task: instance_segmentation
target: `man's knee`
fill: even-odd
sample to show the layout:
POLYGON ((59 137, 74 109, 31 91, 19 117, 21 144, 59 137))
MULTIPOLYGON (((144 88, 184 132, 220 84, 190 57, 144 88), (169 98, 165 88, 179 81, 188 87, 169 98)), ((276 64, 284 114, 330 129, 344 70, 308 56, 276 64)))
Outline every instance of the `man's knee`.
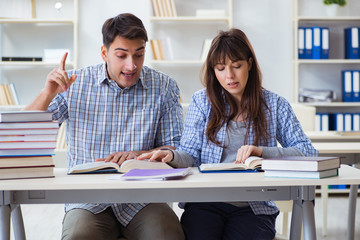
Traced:
POLYGON ((185 239, 183 231, 181 225, 177 216, 167 203, 153 203, 148 205, 137 214, 130 223, 127 228, 130 234, 135 233, 140 234, 134 239, 143 239, 142 236, 152 236, 151 239, 174 240, 180 240, 185 239))
POLYGON ((114 224, 118 224, 112 221, 111 207, 103 212, 96 215, 86 210, 82 209, 75 209, 71 210, 65 214, 63 222, 62 236, 62 240, 85 240, 116 239, 117 235, 116 227, 114 224))

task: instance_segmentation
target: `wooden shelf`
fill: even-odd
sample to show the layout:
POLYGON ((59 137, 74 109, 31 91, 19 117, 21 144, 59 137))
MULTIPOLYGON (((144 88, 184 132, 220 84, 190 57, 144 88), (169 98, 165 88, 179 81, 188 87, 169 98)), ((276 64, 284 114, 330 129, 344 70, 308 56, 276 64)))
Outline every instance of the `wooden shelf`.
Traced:
POLYGON ((227 23, 230 21, 229 17, 205 17, 187 16, 181 16, 177 17, 151 17, 150 20, 152 22, 194 22, 210 22, 223 21, 227 23))
POLYGON ((299 64, 360 64, 360 59, 321 59, 317 60, 309 59, 303 60, 302 58, 301 60, 297 59, 293 61, 297 62, 299 64))
MULTIPOLYGON (((57 66, 60 64, 58 63, 52 63, 40 61, 0 61, 0 66, 37 66, 52 67, 57 66)), ((69 66, 74 66, 74 62, 66 62, 66 65, 69 66)))
POLYGON ((331 22, 348 21, 360 21, 360 17, 358 16, 337 16, 333 17, 321 16, 298 16, 298 17, 293 19, 296 21, 322 21, 331 22))
POLYGON ((1 19, 0 17, 0 23, 3 24, 9 23, 20 24, 24 24, 29 23, 33 24, 40 23, 48 23, 65 24, 74 24, 75 20, 73 19, 35 19, 37 18, 31 19, 1 19))

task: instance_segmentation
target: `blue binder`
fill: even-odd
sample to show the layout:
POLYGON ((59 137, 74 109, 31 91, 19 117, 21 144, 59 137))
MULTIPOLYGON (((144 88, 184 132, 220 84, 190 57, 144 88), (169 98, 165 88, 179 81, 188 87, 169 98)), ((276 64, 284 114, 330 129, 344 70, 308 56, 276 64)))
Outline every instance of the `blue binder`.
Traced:
POLYGON ((360 28, 356 27, 345 28, 345 58, 348 59, 358 59, 360 58, 359 51, 359 29, 360 28))
POLYGON ((321 59, 321 28, 316 26, 312 27, 312 59, 321 59))
POLYGON ((322 27, 321 30, 321 59, 329 59, 329 50, 330 43, 329 38, 330 40, 330 35, 329 28, 327 27, 322 27))
POLYGON ((305 29, 305 58, 308 59, 312 59, 312 28, 308 27, 306 28, 305 29))
POLYGON ((352 114, 350 113, 344 113, 344 131, 348 131, 346 132, 352 131, 352 114))
POLYGON ((342 95, 343 102, 351 102, 352 100, 352 71, 348 70, 344 70, 343 72, 342 70, 342 89, 343 97, 342 95))
POLYGON ((298 30, 298 58, 301 59, 305 59, 305 28, 303 27, 299 27, 298 30))
POLYGON ((356 132, 360 131, 360 114, 358 113, 353 113, 352 115, 353 131, 358 131, 356 132))
POLYGON ((334 130, 337 131, 344 131, 344 114, 342 113, 337 113, 335 114, 334 123, 334 130))
POLYGON ((360 72, 359 70, 356 70, 352 71, 352 101, 355 102, 360 102, 360 79, 359 74, 360 76, 360 72))

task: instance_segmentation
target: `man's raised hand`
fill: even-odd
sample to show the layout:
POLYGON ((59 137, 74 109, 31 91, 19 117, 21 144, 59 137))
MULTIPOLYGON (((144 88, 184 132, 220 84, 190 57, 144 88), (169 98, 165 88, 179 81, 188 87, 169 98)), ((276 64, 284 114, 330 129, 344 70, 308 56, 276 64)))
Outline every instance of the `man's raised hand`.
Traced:
POLYGON ((68 54, 67 51, 63 56, 60 62, 59 67, 54 69, 48 74, 45 85, 45 91, 46 91, 50 94, 55 95, 61 92, 65 92, 76 79, 78 77, 74 74, 69 78, 65 70, 65 65, 68 54))

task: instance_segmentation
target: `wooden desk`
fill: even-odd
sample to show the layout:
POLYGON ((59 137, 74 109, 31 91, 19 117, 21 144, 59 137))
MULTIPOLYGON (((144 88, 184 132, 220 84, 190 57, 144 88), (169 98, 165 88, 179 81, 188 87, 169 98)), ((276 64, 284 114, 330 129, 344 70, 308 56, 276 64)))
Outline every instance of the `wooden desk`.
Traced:
MULTIPOLYGON (((66 169, 55 169, 56 178, 48 179, 33 179, 1 181, 0 190, 0 213, 1 218, 0 229, 1 239, 9 239, 10 233, 10 224, 11 206, 23 204, 68 203, 90 202, 94 203, 99 202, 107 203, 118 202, 171 202, 192 201, 196 202, 219 201, 289 200, 294 200, 291 227, 291 239, 301 239, 301 224, 303 223, 305 239, 316 239, 316 233, 313 202, 315 195, 315 185, 332 184, 360 184, 360 170, 347 166, 342 166, 338 177, 323 179, 298 179, 276 178, 264 178, 262 173, 215 173, 201 174, 194 167, 194 174, 182 180, 162 181, 131 181, 109 180, 102 174, 90 175, 66 175, 66 169)), ((15 208, 13 215, 17 224, 22 223, 21 210, 15 208)), ((25 234, 16 228, 18 239, 24 239, 25 234)))
MULTIPOLYGON (((311 136, 314 138, 311 138, 313 146, 319 151, 319 155, 326 156, 337 156, 341 157, 341 164, 354 164, 355 168, 360 162, 360 142, 359 135, 353 134, 342 134, 334 132, 326 132, 318 135, 311 136)), ((348 219, 348 223, 347 240, 353 240, 355 231, 355 220, 356 200, 358 193, 358 184, 350 186, 349 198, 348 219)), ((328 193, 323 184, 322 189, 322 195, 324 216, 323 220, 324 226, 324 235, 326 235, 327 221, 326 217, 327 205, 327 195, 328 193)))

